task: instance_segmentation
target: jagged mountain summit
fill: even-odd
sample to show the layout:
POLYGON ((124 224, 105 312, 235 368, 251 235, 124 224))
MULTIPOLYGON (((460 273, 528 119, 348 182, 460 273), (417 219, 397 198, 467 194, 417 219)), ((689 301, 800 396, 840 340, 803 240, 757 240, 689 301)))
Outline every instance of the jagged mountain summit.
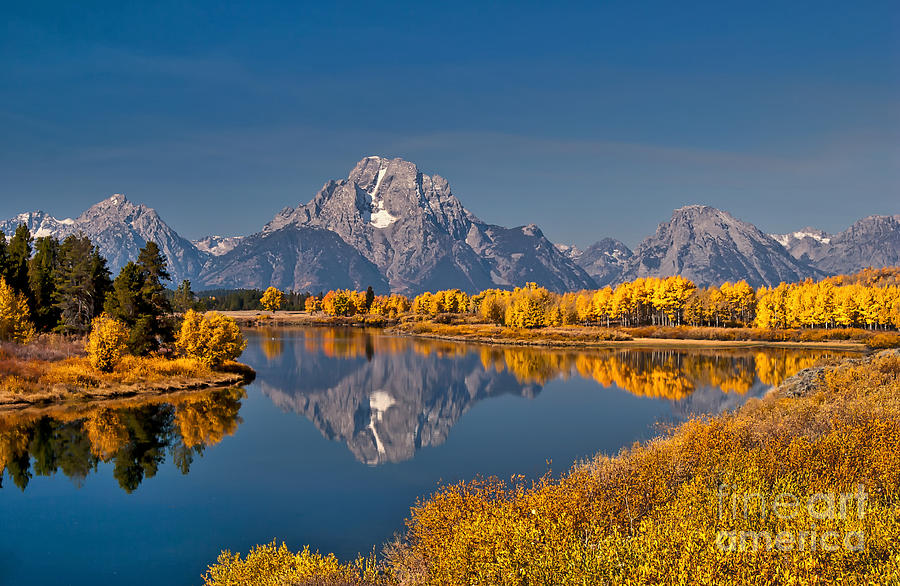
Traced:
MULTIPOLYGON (((282 210, 257 234, 240 243, 234 250, 210 261, 200 278, 207 285, 243 287, 259 282, 260 272, 281 267, 276 287, 299 288, 305 276, 288 274, 280 255, 293 253, 273 246, 274 239, 285 229, 297 231, 299 241, 313 230, 324 230, 332 233, 376 267, 386 280, 390 291, 412 294, 424 291, 457 287, 471 292, 497 286, 510 287, 534 281, 555 290, 574 290, 594 286, 593 280, 583 270, 557 250, 535 225, 510 228, 487 224, 466 209, 451 191, 449 183, 441 175, 425 175, 413 163, 397 158, 367 157, 357 164, 346 179, 328 181, 308 204, 282 210), (247 259, 265 257, 265 267, 250 266, 247 259)), ((346 266, 330 266, 323 274, 323 288, 330 288, 331 280, 356 282, 356 276, 346 274, 346 266)), ((311 248, 307 254, 315 256, 316 252, 311 248)))
POLYGON ((574 246, 557 245, 565 254, 588 273, 600 287, 614 284, 618 282, 625 269, 626 263, 634 255, 627 245, 618 240, 611 238, 605 238, 582 250, 574 246))
POLYGON ((10 236, 15 232, 19 225, 25 224, 33 237, 40 237, 63 234, 68 234, 75 223, 75 220, 68 218, 60 220, 42 211, 38 211, 22 213, 16 217, 5 221, 0 221, 0 231, 10 236))
POLYGON ((155 210, 144 205, 137 205, 131 202, 122 194, 115 194, 92 206, 75 219, 58 220, 41 211, 21 214, 15 218, 0 223, 0 230, 9 235, 13 233, 19 224, 25 223, 34 237, 53 236, 61 239, 71 234, 82 233, 91 239, 108 261, 111 272, 115 275, 128 261, 136 259, 141 248, 150 240, 156 242, 167 259, 173 283, 178 283, 183 279, 192 279, 198 274, 205 256, 190 242, 183 238, 162 220, 155 210))
POLYGON ((859 220, 845 230, 835 235, 811 228, 807 228, 790 234, 772 236, 777 240, 796 258, 806 261, 817 268, 829 274, 849 274, 868 267, 900 266, 900 215, 886 216, 873 215, 859 220))
POLYGON ((680 274, 703 286, 744 279, 753 286, 774 286, 783 281, 791 282, 824 276, 822 272, 806 263, 791 256, 780 243, 751 224, 736 219, 729 213, 705 205, 690 205, 675 210, 670 221, 659 224, 655 234, 644 240, 627 262, 619 281, 629 281, 639 277, 662 277, 680 274))
POLYGON ((681 274, 703 286, 744 279, 755 286, 854 272, 864 268, 900 265, 900 216, 868 216, 835 235, 810 227, 787 234, 766 235, 756 227, 712 207, 696 205, 680 208, 634 251, 618 240, 605 238, 582 250, 577 247, 552 244, 535 224, 510 228, 485 223, 464 207, 443 177, 423 174, 413 163, 399 159, 367 157, 357 164, 346 179, 329 181, 308 204, 283 209, 259 232, 251 236, 211 236, 191 242, 179 235, 150 207, 133 203, 118 193, 94 205, 76 218, 58 219, 42 211, 24 213, 0 223, 0 230, 10 237, 23 222, 35 237, 83 233, 97 244, 115 275, 150 240, 156 241, 168 260, 173 286, 188 278, 196 288, 262 288, 273 285, 283 289, 317 292, 340 288, 364 288, 413 294, 424 291, 459 287, 471 292, 493 287, 509 288, 533 281, 558 292, 613 285, 639 277, 681 274))

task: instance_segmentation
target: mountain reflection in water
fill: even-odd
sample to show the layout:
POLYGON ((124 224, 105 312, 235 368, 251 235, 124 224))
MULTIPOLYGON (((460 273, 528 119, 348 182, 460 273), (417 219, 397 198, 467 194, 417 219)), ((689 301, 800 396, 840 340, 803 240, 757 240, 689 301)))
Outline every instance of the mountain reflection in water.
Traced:
POLYGON ((328 439, 344 442, 359 461, 372 465, 411 459, 419 448, 441 445, 463 413, 482 398, 510 394, 533 399, 550 380, 581 377, 640 396, 673 402, 673 414, 679 418, 733 408, 825 357, 836 356, 836 352, 783 349, 702 350, 620 349, 564 350, 529 347, 503 347, 393 336, 357 329, 314 328, 299 330, 267 329, 251 333, 251 353, 260 389, 277 407, 308 417, 328 439))
MULTIPOLYGON (((671 402, 671 415, 677 419, 733 408, 834 352, 787 350, 724 350, 596 349, 583 351, 522 347, 501 347, 390 336, 358 329, 260 329, 248 333, 250 344, 244 358, 257 370, 256 386, 280 409, 306 416, 326 438, 345 443, 358 461, 371 465, 409 460, 423 447, 441 445, 465 412, 482 399, 506 395, 535 398, 553 379, 579 377, 651 400, 671 402)), ((155 474, 167 458, 185 475, 196 456, 238 430, 243 389, 200 391, 148 400, 130 399, 93 406, 65 406, 0 413, 0 488, 5 476, 24 491, 33 476, 48 476, 60 471, 78 484, 101 463, 111 463, 113 477, 127 493, 155 474)))

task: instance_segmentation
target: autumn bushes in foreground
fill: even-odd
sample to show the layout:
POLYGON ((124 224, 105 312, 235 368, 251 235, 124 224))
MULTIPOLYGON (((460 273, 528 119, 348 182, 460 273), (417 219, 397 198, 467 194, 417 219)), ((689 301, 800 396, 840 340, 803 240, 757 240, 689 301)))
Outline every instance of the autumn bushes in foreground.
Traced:
MULTIPOLYGON (((900 354, 886 353, 869 359, 828 366, 816 375, 812 386, 801 393, 776 393, 750 402, 734 413, 688 421, 654 441, 635 445, 613 457, 601 456, 579 465, 558 479, 547 477, 533 483, 487 479, 445 487, 413 508, 404 537, 389 545, 376 574, 362 572, 353 564, 341 566, 350 583, 422 585, 493 584, 780 584, 849 583, 884 584, 900 582, 900 412, 900 354)), ((206 576, 207 585, 291 583, 314 583, 315 563, 297 574, 298 559, 273 545, 254 550, 246 559, 225 552, 206 576)))
POLYGON ((0 348, 0 398, 10 399, 50 392, 59 386, 73 390, 137 384, 176 383, 190 379, 217 379, 216 371, 227 367, 247 346, 237 324, 230 318, 212 312, 202 315, 190 310, 185 316, 175 344, 181 356, 152 354, 147 356, 135 356, 127 351, 128 330, 122 323, 106 315, 94 319, 92 329, 84 346, 85 356, 76 343, 67 341, 63 337, 44 334, 29 344, 7 344, 0 348))

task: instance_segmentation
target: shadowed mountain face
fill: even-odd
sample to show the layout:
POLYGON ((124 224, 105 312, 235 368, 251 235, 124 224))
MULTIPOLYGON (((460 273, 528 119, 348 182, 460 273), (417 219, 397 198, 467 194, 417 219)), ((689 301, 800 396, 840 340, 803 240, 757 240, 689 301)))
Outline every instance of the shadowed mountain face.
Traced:
POLYGON ((604 238, 582 251, 575 247, 561 247, 564 253, 587 272, 594 280, 599 287, 617 284, 620 280, 629 259, 633 256, 633 252, 622 242, 611 238, 604 238))
POLYGON ((824 276, 822 272, 791 256, 783 246, 751 224, 738 220, 729 214, 708 206, 692 205, 675 210, 670 221, 660 224, 655 234, 645 239, 627 262, 619 281, 630 281, 640 277, 664 277, 680 274, 701 286, 716 285, 729 281, 745 280, 754 287, 777 285, 781 282, 801 281, 808 277, 818 278, 824 276))
POLYGON ((679 418, 736 407, 822 357, 820 353, 785 351, 702 352, 627 350, 581 352, 509 347, 505 348, 392 337, 358 330, 317 328, 302 330, 270 329, 252 335, 248 358, 255 366, 260 390, 279 408, 308 417, 326 438, 345 443, 359 461, 372 465, 411 459, 420 448, 442 445, 459 419, 479 401, 507 394, 528 399, 535 398, 549 381, 575 376, 594 381, 603 387, 615 387, 645 398, 671 402, 673 416, 679 418))
POLYGON ((796 258, 806 262, 829 274, 849 274, 868 267, 876 268, 900 265, 900 215, 891 216, 870 216, 857 221, 847 229, 833 236, 815 228, 806 228, 793 233, 773 236, 796 258))
POLYGON ((206 286, 226 288, 252 288, 263 289, 272 285, 283 290, 290 289, 313 292, 347 288, 364 289, 370 285, 377 290, 386 292, 388 285, 376 266, 332 232, 321 228, 290 225, 278 231, 260 233, 243 240, 244 245, 236 247, 220 256, 201 273, 200 279, 206 286))
POLYGON ((58 220, 41 211, 22 214, 15 218, 0 223, 0 231, 11 235, 20 223, 26 223, 33 236, 54 236, 60 239, 72 234, 82 233, 90 238, 107 260, 113 276, 128 262, 137 259, 139 251, 148 241, 155 241, 168 261, 169 269, 174 285, 185 279, 194 279, 199 272, 207 255, 201 252, 190 242, 182 237, 163 221, 154 209, 130 202, 124 195, 116 194, 88 208, 76 219, 58 220))

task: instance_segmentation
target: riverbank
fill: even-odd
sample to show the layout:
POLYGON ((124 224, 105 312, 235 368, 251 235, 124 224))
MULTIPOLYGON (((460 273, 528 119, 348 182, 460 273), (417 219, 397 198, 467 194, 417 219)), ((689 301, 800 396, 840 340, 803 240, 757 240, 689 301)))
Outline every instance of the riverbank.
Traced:
POLYGON ((186 391, 240 386, 254 379, 256 373, 249 366, 236 362, 227 362, 214 370, 194 359, 180 358, 124 356, 111 372, 102 372, 92 367, 83 350, 83 341, 45 335, 30 344, 0 344, 0 410, 16 410, 34 406, 72 402, 103 402, 135 396, 151 397, 186 391))
POLYGON ((389 333, 430 339, 503 345, 579 348, 711 348, 810 348, 863 352, 871 348, 862 341, 818 339, 812 340, 792 340, 786 334, 782 340, 770 335, 763 339, 755 339, 746 330, 721 332, 721 339, 716 339, 714 334, 707 331, 691 332, 689 328, 656 328, 656 336, 633 336, 634 333, 655 333, 647 328, 615 329, 583 326, 531 329, 520 329, 484 324, 437 324, 425 321, 412 321, 399 324, 385 330, 389 333))
POLYGON ((633 347, 708 348, 811 348, 827 350, 860 351, 900 347, 900 333, 864 330, 856 328, 838 329, 798 329, 776 330, 750 328, 678 327, 656 326, 631 327, 563 326, 528 329, 507 327, 480 322, 470 317, 444 315, 431 319, 408 315, 393 319, 374 315, 350 316, 328 316, 322 313, 292 312, 231 311, 222 313, 244 327, 365 327, 382 328, 389 334, 427 339, 501 345, 577 348, 633 347))
POLYGON ((341 565, 337 559, 305 550, 297 554, 273 544, 256 548, 245 557, 225 551, 205 576, 206 585, 284 583, 359 584, 400 584, 645 583, 770 584, 789 578, 799 583, 894 583, 900 580, 900 559, 896 554, 900 534, 900 457, 895 448, 900 442, 900 351, 884 351, 864 357, 827 362, 797 375, 760 400, 752 400, 735 412, 683 422, 652 441, 635 445, 613 457, 601 454, 557 478, 548 476, 536 482, 483 479, 444 487, 413 507, 403 536, 386 547, 385 554, 341 565))
POLYGON ((344 327, 389 327, 398 324, 400 319, 368 314, 349 316, 330 316, 323 313, 311 313, 303 311, 282 311, 272 312, 253 310, 243 310, 239 311, 220 311, 219 313, 233 319, 242 327, 286 327, 309 326, 344 327))

